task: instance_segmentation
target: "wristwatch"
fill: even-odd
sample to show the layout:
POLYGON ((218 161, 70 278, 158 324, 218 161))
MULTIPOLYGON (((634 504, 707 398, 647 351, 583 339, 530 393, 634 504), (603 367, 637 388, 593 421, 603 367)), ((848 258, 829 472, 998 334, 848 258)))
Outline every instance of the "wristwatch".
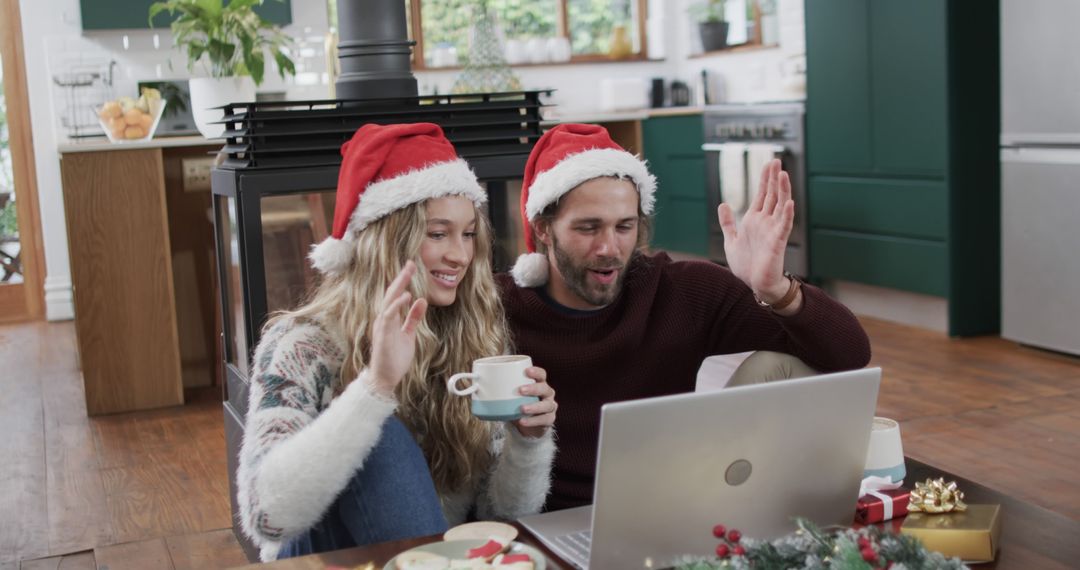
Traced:
POLYGON ((790 305, 796 298, 801 286, 801 281, 795 276, 788 272, 784 272, 784 276, 790 280, 790 284, 786 293, 778 300, 771 304, 761 300, 754 292, 754 298, 759 306, 775 311, 782 310, 790 305))

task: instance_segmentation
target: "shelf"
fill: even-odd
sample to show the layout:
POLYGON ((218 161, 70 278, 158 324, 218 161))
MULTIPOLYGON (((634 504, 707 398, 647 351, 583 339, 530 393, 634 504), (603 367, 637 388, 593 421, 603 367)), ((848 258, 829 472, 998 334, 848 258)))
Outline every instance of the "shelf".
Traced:
POLYGON ((688 56, 688 59, 698 59, 726 54, 750 52, 773 49, 778 49, 780 44, 769 44, 765 45, 759 44, 742 44, 733 46, 720 50, 716 50, 688 56))

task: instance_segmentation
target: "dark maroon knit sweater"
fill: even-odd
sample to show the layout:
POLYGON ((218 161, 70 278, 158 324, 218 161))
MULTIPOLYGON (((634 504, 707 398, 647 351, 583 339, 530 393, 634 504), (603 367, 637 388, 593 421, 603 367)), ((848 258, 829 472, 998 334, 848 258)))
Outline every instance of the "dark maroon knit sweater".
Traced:
POLYGON ((591 503, 602 404, 608 402, 694 391, 698 369, 706 356, 766 349, 795 355, 819 371, 836 371, 864 367, 870 359, 870 345, 865 332, 849 310, 813 286, 803 285, 804 301, 799 314, 782 318, 757 305, 749 287, 722 266, 704 262, 674 262, 664 252, 651 257, 638 254, 628 267, 623 291, 612 305, 586 315, 569 315, 549 305, 535 290, 517 287, 510 276, 502 273, 497 278, 517 352, 531 356, 535 365, 546 369, 560 406, 555 424, 558 446, 547 510, 556 510, 591 503))

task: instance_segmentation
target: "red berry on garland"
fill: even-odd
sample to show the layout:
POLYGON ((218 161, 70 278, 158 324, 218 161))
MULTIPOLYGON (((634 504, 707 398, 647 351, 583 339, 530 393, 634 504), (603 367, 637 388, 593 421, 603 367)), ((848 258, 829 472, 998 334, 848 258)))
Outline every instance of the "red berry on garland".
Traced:
POLYGON ((741 532, 737 530, 733 529, 727 533, 727 540, 733 543, 738 543, 741 538, 741 532))
POLYGON ((864 549, 870 546, 871 544, 869 540, 865 537, 859 537, 857 541, 857 543, 860 548, 860 549, 864 549))
POLYGON ((729 554, 729 547, 725 544, 721 544, 716 547, 716 555, 721 558, 726 558, 729 554))
POLYGON ((735 547, 733 551, 736 556, 741 556, 745 555, 746 552, 743 546, 740 545, 735 547))
POLYGON ((727 532, 726 527, 722 524, 717 524, 713 529, 713 533, 714 537, 722 539, 727 532))
POLYGON ((872 548, 866 547, 861 550, 861 554, 863 559, 868 562, 872 562, 877 559, 877 555, 872 548))

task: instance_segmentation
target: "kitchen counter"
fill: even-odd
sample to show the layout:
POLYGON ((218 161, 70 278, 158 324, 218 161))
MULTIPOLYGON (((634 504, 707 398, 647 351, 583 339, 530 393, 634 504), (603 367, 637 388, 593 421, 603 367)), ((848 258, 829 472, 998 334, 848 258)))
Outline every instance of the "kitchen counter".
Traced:
POLYGON ((207 163, 208 155, 221 148, 221 142, 195 137, 157 139, 139 143, 80 142, 60 146, 60 161, 76 316, 75 320, 88 414, 93 415, 133 411, 183 404, 185 387, 210 386, 218 373, 216 287, 213 271, 214 244, 212 223, 206 214, 212 205, 208 185, 196 176, 184 177, 185 164, 207 163))
POLYGON ((148 141, 138 141, 113 143, 103 136, 99 138, 76 140, 69 140, 58 145, 58 150, 61 154, 81 152, 167 148, 190 147, 212 145, 225 145, 224 139, 207 139, 201 136, 163 137, 154 138, 148 141))
POLYGON ((570 110, 563 113, 558 108, 554 108, 545 113, 545 119, 542 123, 545 127, 561 123, 605 123, 635 121, 639 121, 658 116, 674 116, 700 114, 704 108, 697 106, 681 106, 676 107, 650 108, 626 111, 576 110, 570 110))
POLYGON ((545 120, 541 123, 543 127, 549 128, 561 123, 582 123, 599 124, 606 128, 614 141, 632 154, 641 155, 645 152, 642 125, 645 120, 652 118, 700 115, 704 111, 702 106, 680 106, 676 107, 650 108, 630 111, 614 112, 579 110, 572 110, 561 114, 558 107, 545 114, 545 120))

